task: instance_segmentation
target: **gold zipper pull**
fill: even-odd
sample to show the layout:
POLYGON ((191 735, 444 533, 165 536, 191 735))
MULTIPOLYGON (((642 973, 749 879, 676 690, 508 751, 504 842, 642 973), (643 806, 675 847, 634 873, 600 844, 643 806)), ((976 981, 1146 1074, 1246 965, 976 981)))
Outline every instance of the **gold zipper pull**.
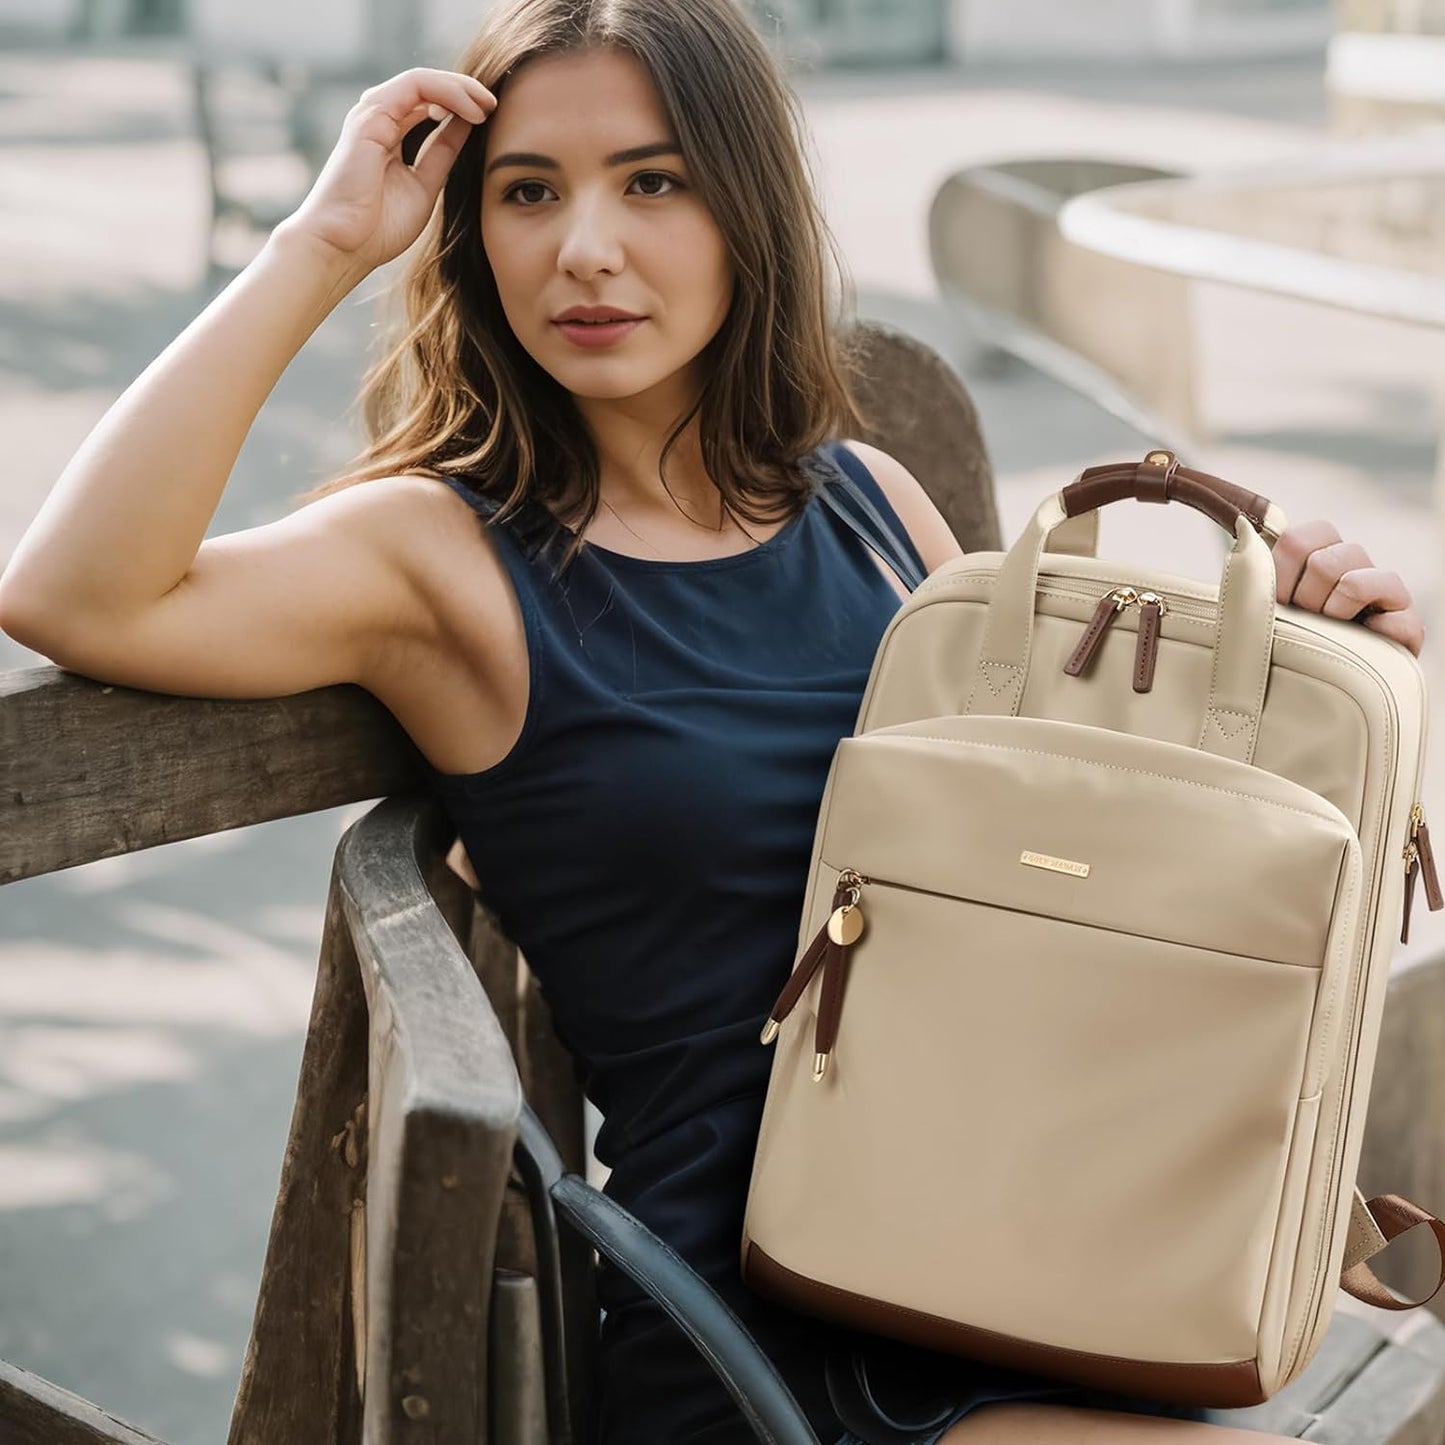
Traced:
POLYGON ((1122 586, 1101 598, 1089 623, 1074 652, 1066 663, 1064 669, 1066 675, 1080 676, 1098 649, 1105 631, 1124 608, 1136 600, 1137 594, 1133 588, 1122 586))
POLYGON ((1167 608, 1166 600, 1156 592, 1145 590, 1137 594, 1137 604, 1140 609, 1133 687, 1137 693, 1150 692, 1154 675, 1162 617, 1167 608))
POLYGON ((1410 835, 1403 852, 1406 874, 1403 900, 1401 942, 1408 943, 1409 925, 1417 877, 1423 875, 1428 908, 1435 912, 1445 905, 1422 804, 1415 802, 1410 811, 1410 835))

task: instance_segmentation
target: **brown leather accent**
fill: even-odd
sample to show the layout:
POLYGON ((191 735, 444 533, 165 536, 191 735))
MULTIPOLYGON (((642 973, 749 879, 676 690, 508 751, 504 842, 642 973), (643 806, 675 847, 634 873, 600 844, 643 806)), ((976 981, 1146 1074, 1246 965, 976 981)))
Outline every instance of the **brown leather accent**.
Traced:
POLYGON ((1151 690, 1156 664, 1162 610, 1157 602, 1148 602, 1140 605, 1133 687, 1136 692, 1145 693, 1151 690))
POLYGON ((1388 1290, 1363 1260, 1341 1274, 1340 1286, 1354 1297, 1377 1307, 1398 1311, 1412 1309, 1429 1302, 1445 1283, 1445 1223, 1408 1199, 1394 1194, 1384 1194, 1368 1199, 1366 1206, 1378 1225, 1387 1242, 1417 1225, 1427 1224, 1434 1234, 1441 1259, 1440 1275, 1430 1293, 1418 1300, 1403 1300, 1388 1290))
POLYGON ((1263 527, 1270 503, 1266 498, 1220 478, 1179 465, 1172 453, 1155 451, 1150 456, 1169 456, 1169 464, 1161 466, 1148 460, 1138 463, 1112 463, 1085 469, 1078 479, 1061 489, 1065 513, 1070 517, 1126 497, 1152 501, 1179 501, 1203 511, 1233 536, 1235 518, 1242 512, 1258 530, 1263 527))
MULTIPOLYGON (((768 1015, 772 1021, 780 1023, 788 1017, 819 967, 825 962, 827 950, 833 946, 827 934, 827 919, 797 961, 788 980, 768 1015)), ((832 907, 836 910, 849 896, 849 889, 835 888, 832 907)))
POLYGON ((815 1054, 829 1055, 835 1046, 839 1028, 850 947, 835 943, 829 938, 823 966, 824 970, 820 993, 819 1009, 815 1026, 815 1054))
POLYGON ((1150 453, 1137 467, 1136 475, 1137 483, 1136 498, 1141 501, 1167 503, 1170 499, 1170 485, 1180 464, 1173 452, 1161 451, 1150 453))
POLYGON ((1402 925, 1400 940, 1401 944, 1408 943, 1410 918, 1413 902, 1417 875, 1420 867, 1417 862, 1407 866, 1403 896, 1402 925))
POLYGON ((1201 1364, 1141 1361, 1057 1348, 1018 1339, 848 1292, 810 1279, 775 1261, 752 1240, 747 1240, 742 1270, 744 1283, 754 1291, 812 1315, 927 1348, 1013 1369, 1032 1372, 1091 1387, 1175 1403, 1217 1408, 1239 1408, 1260 1403, 1266 1398, 1255 1360, 1201 1364))
POLYGON ((1428 829, 1423 817, 1415 837, 1421 870, 1425 886, 1428 906, 1431 911, 1438 911, 1445 903, 1430 841, 1428 829))
MULTIPOLYGON (((1066 515, 1071 516, 1126 498, 1139 498, 1141 494, 1140 468, 1136 463, 1119 469, 1088 468, 1079 479, 1063 488, 1061 494, 1066 515)), ((1182 502, 1204 513, 1232 535, 1240 509, 1220 494, 1189 479, 1182 470, 1166 481, 1167 493, 1163 500, 1182 502)), ((1143 488, 1145 499, 1160 500, 1158 496, 1150 497, 1147 482, 1143 488)))
POLYGON ((1105 595, 1100 601, 1077 647, 1064 666, 1064 673, 1073 676, 1080 675, 1094 655, 1105 631, 1117 615, 1120 610, 1113 596, 1105 595))

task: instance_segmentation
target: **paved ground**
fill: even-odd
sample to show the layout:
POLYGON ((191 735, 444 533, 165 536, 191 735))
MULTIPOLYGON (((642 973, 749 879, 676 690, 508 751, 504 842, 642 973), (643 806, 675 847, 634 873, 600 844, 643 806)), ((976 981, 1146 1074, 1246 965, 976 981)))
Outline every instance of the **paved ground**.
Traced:
MULTIPOLYGON (((0 923, 0 1355, 93 1398, 178 1445, 222 1441, 250 1314, 293 1091, 332 847, 354 810, 292 820, 116 860, 7 888, 0 923)), ((4 558, 69 455, 117 394, 202 307, 202 156, 190 133, 184 76, 169 59, 12 53, 0 58, 0 408, 9 466, 0 498, 0 558, 4 558)), ((1310 147, 1326 112, 1317 63, 818 76, 803 86, 829 214, 859 285, 860 311, 915 331, 965 368, 960 338, 933 298, 921 228, 932 187, 956 165, 990 156, 1084 152, 1214 166, 1310 147)), ((1206 291, 1200 305, 1205 404, 1215 433, 1198 460, 1277 494, 1294 515, 1333 515, 1430 600, 1439 556, 1427 516, 1434 429, 1423 349, 1404 330, 1206 291)), ((213 528, 225 532, 277 515, 291 495, 350 456, 359 435, 347 410, 365 362, 371 303, 360 293, 333 314, 281 380, 245 446, 213 528)), ((1010 537, 1039 498, 1089 461, 1142 449, 1129 429, 1024 367, 966 374, 981 409, 1010 537)), ((1412 955, 1445 946, 1437 915, 1419 929, 1412 955)), ((36 660, 0 637, 0 669, 36 660)), ((1104 537, 1124 549, 1139 539, 1108 520, 1104 537)))

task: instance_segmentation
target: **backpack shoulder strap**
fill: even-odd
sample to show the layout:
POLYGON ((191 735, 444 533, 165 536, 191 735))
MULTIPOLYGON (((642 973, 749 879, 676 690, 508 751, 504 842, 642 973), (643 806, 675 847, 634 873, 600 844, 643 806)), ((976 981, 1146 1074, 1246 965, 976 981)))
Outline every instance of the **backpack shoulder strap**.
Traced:
POLYGON ((831 464, 822 478, 819 493, 821 500, 876 552, 882 557, 912 591, 927 577, 927 571, 911 539, 900 537, 898 530, 888 522, 852 472, 854 464, 868 479, 869 486, 876 488, 877 484, 858 460, 840 443, 831 443, 819 449, 819 454, 831 464))

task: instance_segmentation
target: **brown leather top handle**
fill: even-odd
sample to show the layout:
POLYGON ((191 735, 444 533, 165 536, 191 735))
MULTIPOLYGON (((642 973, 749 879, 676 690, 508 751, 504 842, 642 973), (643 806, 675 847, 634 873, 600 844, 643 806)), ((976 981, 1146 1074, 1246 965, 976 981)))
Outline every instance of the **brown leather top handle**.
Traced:
POLYGON ((1173 452, 1155 449, 1139 463, 1113 463, 1085 469, 1076 480, 1060 490, 1066 515, 1071 517, 1124 498, 1161 503, 1172 501, 1182 502, 1206 514, 1233 537, 1236 518, 1242 514, 1271 542, 1275 539, 1265 521, 1271 505, 1269 499, 1220 478, 1182 466, 1173 452))

